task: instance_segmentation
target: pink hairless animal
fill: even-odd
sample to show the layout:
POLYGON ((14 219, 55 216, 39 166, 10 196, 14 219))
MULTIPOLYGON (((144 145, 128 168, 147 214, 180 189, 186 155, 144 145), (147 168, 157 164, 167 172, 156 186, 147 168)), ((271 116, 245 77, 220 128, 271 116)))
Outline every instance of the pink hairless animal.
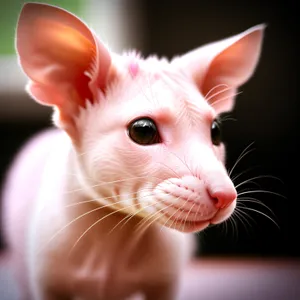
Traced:
POLYGON ((4 192, 4 212, 6 235, 10 249, 10 258, 21 288, 23 299, 47 300, 72 299, 90 300, 99 299, 111 300, 128 299, 138 294, 146 299, 165 300, 176 299, 178 282, 182 270, 193 251, 193 233, 203 230, 210 224, 218 224, 230 217, 236 206, 236 190, 224 167, 224 147, 221 140, 218 114, 232 109, 238 88, 251 77, 259 60, 264 28, 261 24, 237 35, 202 47, 169 61, 154 56, 144 59, 134 53, 119 55, 111 52, 80 19, 61 9, 50 5, 28 3, 24 5, 18 22, 16 44, 20 64, 30 81, 26 89, 34 99, 44 105, 53 106, 55 110, 54 123, 59 128, 40 134, 28 143, 19 155, 9 173, 4 192))

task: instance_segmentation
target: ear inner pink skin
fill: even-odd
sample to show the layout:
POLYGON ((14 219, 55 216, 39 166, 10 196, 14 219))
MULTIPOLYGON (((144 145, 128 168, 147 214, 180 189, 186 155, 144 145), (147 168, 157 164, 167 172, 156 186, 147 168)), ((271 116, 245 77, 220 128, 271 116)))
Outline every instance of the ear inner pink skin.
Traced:
POLYGON ((19 154, 9 172, 4 191, 4 214, 5 232, 9 247, 11 262, 24 299, 128 299, 139 292, 148 299, 175 300, 182 270, 196 248, 192 233, 203 230, 210 224, 219 224, 231 216, 236 206, 237 192, 224 166, 225 149, 211 131, 214 120, 221 113, 232 109, 238 88, 251 77, 258 62, 263 37, 264 25, 258 25, 232 37, 201 47, 170 61, 153 56, 145 59, 134 54, 119 55, 111 52, 81 20, 62 9, 44 4, 28 3, 22 8, 17 29, 16 43, 20 66, 29 78, 27 90, 36 101, 43 105, 51 105, 55 110, 54 123, 58 129, 48 131, 32 139, 19 154), (147 145, 140 142, 149 134, 154 136, 147 145), (139 121, 144 127, 136 131, 134 124, 139 121), (139 136, 143 130, 146 136, 139 136))

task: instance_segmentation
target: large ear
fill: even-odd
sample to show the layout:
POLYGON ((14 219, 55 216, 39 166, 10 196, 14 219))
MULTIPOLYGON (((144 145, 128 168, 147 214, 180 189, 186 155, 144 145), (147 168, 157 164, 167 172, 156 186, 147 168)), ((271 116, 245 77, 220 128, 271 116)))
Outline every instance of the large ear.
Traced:
POLYGON ((110 54, 103 44, 99 42, 90 29, 79 19, 65 10, 49 5, 34 3, 28 3, 23 6, 18 22, 16 40, 16 46, 20 64, 24 71, 30 79, 27 89, 34 99, 42 104, 56 107, 59 113, 57 125, 66 130, 72 138, 76 138, 76 130, 74 120, 79 111, 79 107, 85 107, 86 101, 96 101, 97 94, 97 90, 105 91, 106 86, 111 65, 111 58, 110 54))
POLYGON ((202 94, 218 113, 226 112, 232 109, 234 104, 234 99, 237 92, 237 88, 248 80, 252 75, 258 62, 261 50, 264 29, 266 25, 258 25, 239 34, 223 40, 203 46, 175 59, 173 63, 192 76, 202 94))

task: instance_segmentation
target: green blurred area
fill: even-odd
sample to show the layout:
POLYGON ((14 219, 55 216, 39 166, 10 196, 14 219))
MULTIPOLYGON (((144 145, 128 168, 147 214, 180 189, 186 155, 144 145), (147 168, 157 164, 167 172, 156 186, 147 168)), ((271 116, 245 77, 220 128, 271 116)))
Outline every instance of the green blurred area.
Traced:
POLYGON ((48 0, 36 1, 12 0, 2 3, 1 2, 0 9, 0 55, 11 55, 15 53, 14 41, 15 35, 15 31, 19 14, 24 3, 28 2, 32 2, 47 3, 52 5, 56 5, 69 11, 82 18, 82 6, 86 0, 48 0))

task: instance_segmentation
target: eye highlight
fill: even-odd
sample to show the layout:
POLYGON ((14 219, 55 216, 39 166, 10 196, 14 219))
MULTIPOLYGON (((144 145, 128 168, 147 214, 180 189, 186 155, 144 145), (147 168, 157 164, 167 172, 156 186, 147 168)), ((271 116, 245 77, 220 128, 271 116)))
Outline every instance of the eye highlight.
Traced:
POLYGON ((213 143, 213 144, 217 146, 221 144, 222 140, 221 128, 220 123, 219 121, 215 119, 212 123, 211 128, 211 139, 213 143))
POLYGON ((161 141, 155 122, 152 119, 148 118, 143 118, 135 120, 129 124, 128 129, 128 134, 131 139, 131 140, 140 145, 151 145, 162 142, 161 141))

